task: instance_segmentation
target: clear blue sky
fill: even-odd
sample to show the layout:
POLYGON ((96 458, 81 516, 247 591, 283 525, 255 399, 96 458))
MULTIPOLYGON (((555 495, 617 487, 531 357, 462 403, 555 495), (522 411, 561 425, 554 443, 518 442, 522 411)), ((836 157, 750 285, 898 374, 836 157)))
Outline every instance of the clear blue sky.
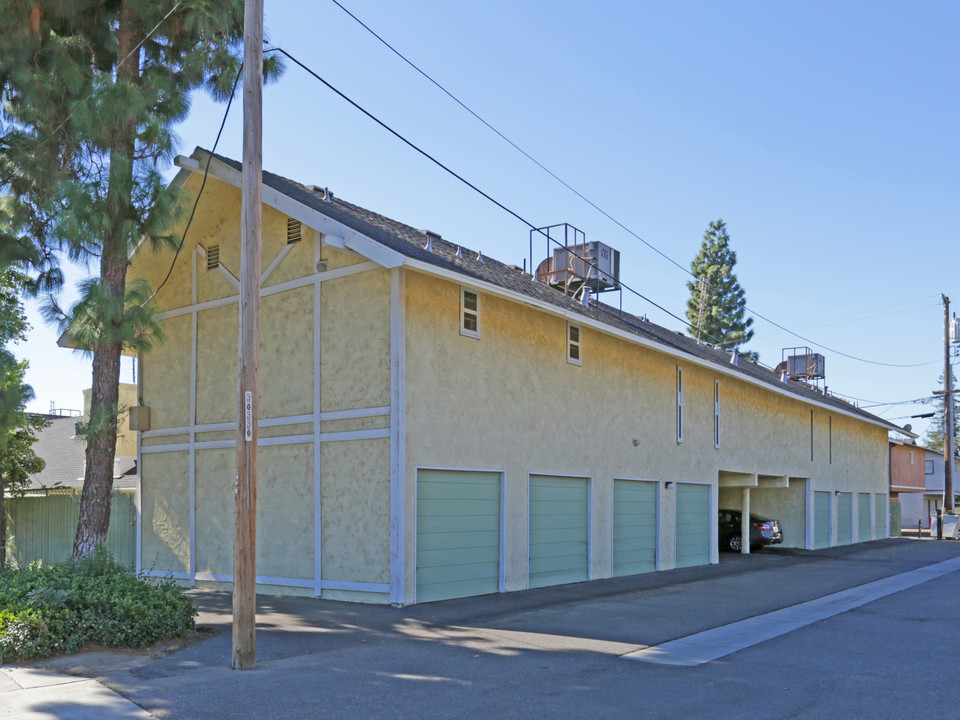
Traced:
MULTIPOLYGON (((343 0, 343 4, 495 127, 630 229, 687 268, 710 220, 724 218, 738 257, 737 271, 750 308, 824 346, 829 389, 851 397, 891 403, 928 396, 942 371, 942 291, 959 304, 957 233, 960 226, 960 151, 957 140, 960 5, 954 2, 725 2, 515 2, 454 3, 420 0, 403 3, 343 0), (834 350, 886 364, 929 363, 913 368, 885 367, 846 359, 834 350)), ((329 0, 305 2, 265 0, 269 40, 289 51, 382 120, 537 226, 565 222, 621 250, 623 280, 680 317, 684 315, 687 275, 599 214, 484 127, 393 54, 329 0)), ((528 256, 528 229, 369 121, 290 62, 285 76, 265 91, 264 167, 302 182, 328 186, 340 197, 517 265, 528 256)), ((52 345, 56 333, 40 323, 26 348, 39 409, 80 406, 80 388, 90 385, 87 361, 52 345)), ((189 119, 178 128, 183 153, 212 145, 224 108, 198 94, 189 119)), ((767 365, 779 363, 782 347, 809 344, 757 319, 752 347, 767 365)), ((218 151, 239 159, 241 106, 236 102, 218 151)), ((624 308, 679 330, 680 323, 626 292, 624 308)), ((923 405, 900 405, 873 409, 889 419, 925 411, 923 405)), ((534 262, 545 252, 538 242, 534 262)), ((912 421, 921 432, 928 421, 912 421)))

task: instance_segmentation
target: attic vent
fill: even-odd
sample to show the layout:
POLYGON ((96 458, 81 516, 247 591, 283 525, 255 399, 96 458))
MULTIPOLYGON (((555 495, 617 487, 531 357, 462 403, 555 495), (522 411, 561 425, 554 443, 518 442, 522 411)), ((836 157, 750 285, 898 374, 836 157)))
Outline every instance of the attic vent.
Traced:
POLYGON ((219 255, 220 251, 219 245, 212 245, 206 249, 206 264, 207 270, 213 270, 220 266, 220 259, 219 255))
POLYGON ((287 217, 287 244, 293 244, 301 241, 302 237, 302 223, 292 218, 287 217))

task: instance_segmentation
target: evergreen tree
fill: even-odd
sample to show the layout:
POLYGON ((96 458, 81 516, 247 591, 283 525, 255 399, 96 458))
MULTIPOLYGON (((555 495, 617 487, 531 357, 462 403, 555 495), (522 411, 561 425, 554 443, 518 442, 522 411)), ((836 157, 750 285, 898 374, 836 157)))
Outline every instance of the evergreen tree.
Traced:
MULTIPOLYGON (((81 348, 91 351, 93 364, 90 421, 85 428, 86 466, 73 557, 89 554, 105 541, 108 528, 117 427, 120 357, 124 346, 138 349, 155 339, 141 323, 150 314, 148 287, 127 287, 126 274, 133 248, 142 243, 159 250, 178 247, 180 239, 169 231, 184 207, 179 189, 166 187, 161 171, 175 153, 172 126, 188 113, 191 90, 204 87, 221 99, 228 95, 240 66, 244 0, 18 0, 0 4, 0 85, 7 124, 0 142, 0 182, 15 200, 10 223, 32 240, 31 258, 49 278, 57 279, 43 263, 55 250, 100 267, 97 278, 84 286, 77 319, 66 316, 68 335, 82 337, 81 348)), ((277 64, 270 60, 265 70, 277 70, 277 64)))
MULTIPOLYGON (((943 454, 945 433, 944 419, 946 408, 945 396, 937 396, 936 402, 937 408, 935 415, 923 439, 926 446, 943 454)), ((953 450, 956 457, 960 452, 960 393, 952 394, 953 402, 953 450)), ((957 390, 956 372, 951 370, 952 389, 957 390)), ((944 377, 942 372, 939 377, 938 388, 942 388, 944 384, 944 377)))
MULTIPOLYGON (((745 344, 752 339, 754 332, 751 328, 754 319, 745 316, 745 294, 733 271, 736 263, 736 254, 730 247, 730 240, 723 220, 719 219, 708 226, 699 253, 691 264, 691 270, 697 281, 686 283, 690 294, 687 304, 686 316, 689 323, 687 330, 691 336, 730 350, 745 344)), ((756 353, 745 353, 754 357, 756 353)))
POLYGON ((25 405, 33 396, 33 391, 24 381, 27 363, 16 359, 8 346, 25 338, 28 327, 21 299, 28 278, 14 266, 0 274, 0 569, 5 565, 7 533, 5 495, 18 495, 31 475, 43 469, 44 462, 34 454, 32 446, 36 439, 36 432, 46 424, 44 418, 25 414, 25 405))

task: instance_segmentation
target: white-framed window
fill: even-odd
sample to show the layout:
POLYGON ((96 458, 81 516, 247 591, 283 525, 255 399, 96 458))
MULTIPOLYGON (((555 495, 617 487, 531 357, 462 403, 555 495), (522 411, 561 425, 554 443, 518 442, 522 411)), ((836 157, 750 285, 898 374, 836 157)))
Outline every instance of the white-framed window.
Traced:
POLYGON ((676 399, 677 414, 676 412, 677 444, 683 443, 684 433, 683 397, 683 370, 681 366, 677 366, 676 399))
POLYGON ((721 444, 720 406, 720 399, 719 380, 715 378, 714 389, 714 432, 715 448, 719 449, 721 444))
POLYGON ((465 288, 461 288, 460 311, 460 334, 466 336, 476 338, 480 338, 480 297, 479 293, 465 288))
POLYGON ((910 453, 910 463, 911 465, 915 463, 915 455, 914 451, 911 450, 910 453))
POLYGON ((580 326, 568 323, 567 330, 567 362, 578 366, 582 365, 582 357, 581 330, 580 326))

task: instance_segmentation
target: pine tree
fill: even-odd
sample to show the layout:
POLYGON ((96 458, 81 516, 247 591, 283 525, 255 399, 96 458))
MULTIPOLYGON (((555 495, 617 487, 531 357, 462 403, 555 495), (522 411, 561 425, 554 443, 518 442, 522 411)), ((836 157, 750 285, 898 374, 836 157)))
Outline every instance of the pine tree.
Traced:
POLYGON ((690 294, 687 304, 686 316, 689 323, 687 331, 691 336, 730 350, 745 344, 752 339, 754 332, 751 328, 754 319, 745 316, 745 294, 733 271, 736 263, 736 254, 730 247, 730 240, 723 219, 710 223, 705 233, 700 251, 691 264, 691 270, 697 281, 686 283, 690 294))
MULTIPOLYGON (((943 454, 945 433, 944 420, 946 407, 945 396, 937 396, 936 402, 937 408, 934 418, 929 426, 924 439, 925 446, 943 454)), ((960 393, 952 394, 953 402, 953 448, 955 456, 960 456, 960 393)), ((952 390, 957 390, 956 373, 951 371, 952 390)), ((938 388, 942 388, 944 384, 944 376, 942 372, 939 377, 938 388)))
MULTIPOLYGON (((10 223, 33 241, 33 260, 40 264, 40 272, 55 278, 44 263, 57 251, 100 267, 97 278, 85 285, 76 318, 66 316, 68 335, 83 336, 82 347, 92 353, 91 419, 86 428, 86 467, 73 557, 89 554, 105 542, 108 527, 117 426, 120 359, 122 350, 154 339, 149 330, 137 324, 149 315, 148 287, 127 287, 126 274, 133 248, 142 242, 158 250, 177 246, 181 240, 169 231, 184 207, 179 189, 167 187, 161 172, 175 153, 172 126, 188 113, 191 91, 202 86, 221 99, 230 92, 240 64, 244 0, 20 0, 0 4, 0 83, 7 123, 0 145, 0 182, 16 201, 10 223)), ((279 69, 273 61, 267 63, 266 72, 279 69)))
POLYGON ((24 381, 27 365, 26 361, 18 361, 10 350, 9 345, 25 339, 28 326, 22 303, 22 293, 28 279, 18 268, 12 267, 0 274, 0 569, 6 563, 6 538, 7 534, 5 496, 19 494, 31 475, 42 470, 45 463, 32 451, 37 433, 47 423, 42 417, 25 414, 26 403, 33 398, 33 391, 24 381))

